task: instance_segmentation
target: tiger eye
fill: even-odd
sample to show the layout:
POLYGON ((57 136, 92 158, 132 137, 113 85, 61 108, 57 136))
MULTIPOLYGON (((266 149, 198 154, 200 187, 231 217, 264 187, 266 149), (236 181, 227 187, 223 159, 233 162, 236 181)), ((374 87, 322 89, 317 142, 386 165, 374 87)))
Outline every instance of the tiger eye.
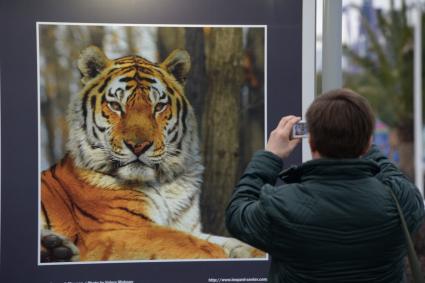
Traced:
POLYGON ((155 112, 159 112, 164 109, 167 104, 163 103, 158 103, 157 105, 156 103, 155 109, 154 107, 155 112))
POLYGON ((109 105, 112 110, 116 111, 121 112, 121 105, 119 103, 115 102, 110 102, 109 105))

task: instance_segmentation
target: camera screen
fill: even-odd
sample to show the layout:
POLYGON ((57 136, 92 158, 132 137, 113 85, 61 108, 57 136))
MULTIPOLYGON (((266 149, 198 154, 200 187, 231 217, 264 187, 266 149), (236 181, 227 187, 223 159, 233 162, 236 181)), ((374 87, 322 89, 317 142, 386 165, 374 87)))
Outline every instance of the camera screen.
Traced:
POLYGON ((307 124, 305 123, 299 123, 294 126, 294 135, 298 136, 305 135, 306 135, 308 131, 307 128, 307 124))

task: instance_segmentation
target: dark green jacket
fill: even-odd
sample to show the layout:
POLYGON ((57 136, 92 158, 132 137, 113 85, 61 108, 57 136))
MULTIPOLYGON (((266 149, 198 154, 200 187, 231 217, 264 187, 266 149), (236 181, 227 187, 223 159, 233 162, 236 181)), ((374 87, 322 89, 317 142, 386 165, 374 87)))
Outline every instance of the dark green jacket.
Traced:
POLYGON ((271 265, 268 282, 375 282, 401 282, 403 274, 403 258, 406 253, 406 248, 395 203, 388 190, 391 189, 397 197, 402 208, 409 228, 412 232, 418 229, 424 216, 424 207, 421 195, 415 186, 374 146, 365 157, 357 159, 319 159, 310 161, 282 172, 281 176, 286 184, 281 186, 274 186, 282 167, 282 160, 274 154, 264 151, 256 153, 236 187, 226 212, 226 220, 227 228, 233 236, 265 251, 271 256, 271 265))

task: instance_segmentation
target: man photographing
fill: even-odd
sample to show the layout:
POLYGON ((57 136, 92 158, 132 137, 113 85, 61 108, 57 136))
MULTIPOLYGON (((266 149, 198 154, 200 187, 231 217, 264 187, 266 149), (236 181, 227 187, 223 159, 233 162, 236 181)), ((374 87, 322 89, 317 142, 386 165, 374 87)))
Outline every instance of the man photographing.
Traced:
POLYGON ((424 216, 423 200, 417 188, 371 143, 374 125, 374 115, 366 99, 350 90, 338 89, 319 96, 308 109, 306 116, 309 132, 309 142, 313 160, 281 172, 284 161, 299 143, 299 139, 290 139, 291 129, 301 118, 293 116, 283 117, 275 130, 271 133, 265 150, 255 154, 236 187, 226 212, 226 224, 230 233, 241 240, 265 251, 271 256, 271 265, 268 282, 371 282, 400 283, 403 279, 403 259, 406 254, 406 240, 403 235, 395 202, 389 190, 393 192, 398 200, 405 216, 409 231, 412 233, 418 229, 424 216), (286 184, 279 186, 274 186, 279 176, 286 184))

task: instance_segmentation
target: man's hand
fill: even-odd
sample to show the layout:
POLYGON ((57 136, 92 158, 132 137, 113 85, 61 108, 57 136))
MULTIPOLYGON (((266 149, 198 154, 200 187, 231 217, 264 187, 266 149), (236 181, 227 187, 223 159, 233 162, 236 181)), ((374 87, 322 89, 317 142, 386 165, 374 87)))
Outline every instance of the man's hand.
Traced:
POLYGON ((295 124, 302 119, 293 115, 289 116, 286 116, 281 119, 278 125, 271 133, 267 144, 265 149, 273 153, 283 159, 284 158, 288 157, 300 141, 300 139, 290 139, 292 128, 294 124, 295 124))

